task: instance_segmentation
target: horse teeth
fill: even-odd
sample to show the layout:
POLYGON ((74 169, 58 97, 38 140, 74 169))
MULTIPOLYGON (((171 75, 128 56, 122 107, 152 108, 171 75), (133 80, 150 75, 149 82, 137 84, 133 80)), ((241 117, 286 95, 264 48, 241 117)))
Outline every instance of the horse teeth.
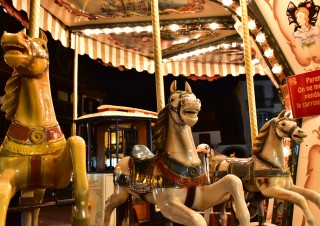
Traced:
POLYGON ((22 55, 22 52, 18 50, 10 50, 5 53, 9 54, 20 55, 22 55))

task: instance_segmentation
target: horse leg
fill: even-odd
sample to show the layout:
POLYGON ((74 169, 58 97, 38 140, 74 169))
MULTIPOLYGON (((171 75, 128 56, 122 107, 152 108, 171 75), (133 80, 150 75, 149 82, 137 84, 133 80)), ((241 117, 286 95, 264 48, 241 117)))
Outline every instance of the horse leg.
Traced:
POLYGON ((228 174, 222 178, 218 181, 210 185, 203 187, 203 194, 198 201, 197 196, 195 200, 202 204, 200 209, 207 208, 210 206, 225 202, 230 198, 230 194, 233 198, 233 202, 235 207, 235 213, 240 225, 241 226, 245 226, 249 225, 250 220, 250 216, 245 200, 242 182, 236 175, 228 174))
MULTIPOLYGON (((41 203, 43 199, 45 193, 45 189, 38 189, 34 191, 34 198, 36 199, 36 203, 41 203)), ((32 212, 32 226, 38 226, 38 222, 40 210, 40 208, 35 208, 32 212)))
MULTIPOLYGON (((38 223, 40 208, 35 208, 30 211, 22 213, 21 224, 25 226, 29 226, 27 225, 34 226, 38 226, 38 223)), ((45 192, 45 189, 36 189, 38 190, 30 191, 22 191, 21 193, 21 197, 28 198, 34 198, 36 203, 38 204, 41 203, 45 192)))
POLYGON ((241 179, 234 175, 229 174, 221 179, 220 180, 224 179, 227 180, 223 183, 227 184, 225 186, 233 198, 233 202, 235 205, 235 213, 238 220, 240 226, 249 225, 250 219, 250 215, 246 204, 244 195, 243 186, 241 179))
POLYGON ((258 216, 258 220, 259 226, 263 226, 265 222, 265 217, 263 203, 264 200, 259 200, 257 203, 258 216))
POLYGON ((15 193, 16 191, 16 189, 12 183, 15 176, 15 171, 12 169, 8 170, 4 170, 2 173, 1 171, 0 180, 0 226, 5 226, 6 224, 6 218, 9 204, 11 199, 15 193))
MULTIPOLYGON (((320 194, 315 191, 307 189, 294 185, 293 184, 291 190, 298 193, 303 196, 308 200, 316 205, 319 210, 320 208, 320 194)), ((305 219, 303 216, 302 222, 303 222, 302 226, 304 226, 305 220, 305 219)), ((311 207, 311 212, 313 207, 314 206, 309 206, 310 209, 311 207)), ((315 209, 314 208, 313 213, 315 213, 315 209)))
POLYGON ((227 222, 226 206, 226 202, 224 203, 219 205, 220 207, 220 212, 219 216, 220 216, 219 222, 221 226, 225 226, 227 222))
POLYGON ((269 187, 264 187, 267 185, 263 185, 259 188, 264 196, 287 201, 291 202, 299 207, 300 207, 303 212, 307 222, 310 226, 315 226, 317 225, 316 221, 309 208, 307 204, 306 200, 303 196, 296 192, 284 189, 284 188, 268 186, 269 187))
POLYGON ((115 185, 114 193, 106 200, 105 205, 105 215, 104 220, 105 226, 109 226, 110 225, 111 215, 114 209, 118 206, 119 206, 125 202, 126 202, 129 196, 128 190, 126 187, 122 187, 115 185))
POLYGON ((294 185, 293 185, 291 189, 293 191, 298 193, 303 196, 308 200, 312 202, 320 209, 320 195, 319 193, 312 190, 307 189, 294 185))
POLYGON ((90 219, 88 207, 89 189, 86 173, 86 148, 84 140, 80 137, 76 136, 72 136, 67 140, 66 149, 65 151, 70 151, 72 159, 73 166, 74 182, 73 193, 75 197, 75 204, 72 210, 72 226, 88 226, 90 219))
POLYGON ((205 220, 201 214, 194 211, 183 204, 178 198, 172 197, 168 200, 169 199, 163 199, 162 202, 157 203, 163 216, 175 222, 175 223, 182 224, 188 226, 207 226, 207 224, 205 220))

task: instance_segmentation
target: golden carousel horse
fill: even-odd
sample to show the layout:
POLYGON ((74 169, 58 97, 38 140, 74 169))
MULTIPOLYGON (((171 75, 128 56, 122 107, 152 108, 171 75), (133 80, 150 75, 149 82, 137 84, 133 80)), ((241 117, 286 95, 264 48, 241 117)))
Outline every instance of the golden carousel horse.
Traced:
POLYGON ((206 226, 207 224, 203 217, 199 212, 226 201, 232 196, 236 207, 236 215, 240 226, 249 226, 250 216, 245 201, 243 187, 240 179, 233 175, 228 175, 215 183, 209 184, 206 183, 206 176, 200 160, 198 156, 192 135, 191 127, 197 122, 201 104, 199 99, 197 99, 188 83, 185 84, 185 91, 180 91, 176 89, 176 82, 173 82, 170 87, 171 93, 168 104, 159 112, 158 119, 154 125, 153 142, 153 146, 156 152, 156 156, 146 147, 142 145, 137 145, 133 148, 131 156, 126 157, 119 161, 114 172, 114 193, 106 200, 105 215, 105 220, 106 226, 110 225, 110 216, 113 210, 118 206, 126 202, 130 194, 140 200, 156 205, 160 210, 163 216, 176 223, 191 226, 206 226))
POLYGON ((290 172, 286 165, 283 150, 283 138, 290 138, 296 143, 301 144, 307 135, 297 124, 295 120, 289 118, 290 113, 284 110, 276 117, 267 122, 260 130, 253 147, 252 152, 253 156, 249 158, 230 158, 220 155, 217 158, 213 157, 211 169, 213 176, 213 181, 219 181, 225 176, 230 174, 237 175, 243 182, 245 189, 250 193, 256 193, 261 194, 265 197, 288 201, 293 203, 301 208, 308 224, 312 226, 317 226, 316 221, 309 208, 306 199, 312 202, 320 209, 320 194, 314 191, 310 190, 294 185, 290 172))
MULTIPOLYGON (((22 31, 16 34, 3 33, 1 44, 5 52, 4 57, 7 64, 14 69, 12 76, 7 82, 5 89, 6 94, 2 98, 3 105, 2 110, 6 112, 6 118, 12 121, 0 149, 0 226, 5 226, 7 210, 11 199, 17 191, 28 192, 34 191, 34 198, 37 203, 41 203, 46 188, 65 188, 70 182, 73 172, 73 193, 75 200, 75 204, 72 209, 72 225, 89 225, 88 200, 88 184, 86 176, 85 156, 85 142, 81 137, 73 136, 66 140, 57 122, 52 101, 49 80, 49 56, 47 46, 47 39, 44 33, 40 33, 40 38, 30 38, 22 31)), ((32 213, 31 221, 34 226, 38 225, 39 209, 35 209, 32 213)))

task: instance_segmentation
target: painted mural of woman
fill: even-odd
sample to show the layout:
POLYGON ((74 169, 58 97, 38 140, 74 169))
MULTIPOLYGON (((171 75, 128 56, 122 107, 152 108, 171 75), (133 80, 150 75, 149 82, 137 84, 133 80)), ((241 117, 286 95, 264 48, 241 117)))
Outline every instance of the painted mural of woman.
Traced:
POLYGON ((312 46, 318 41, 320 41, 320 27, 315 24, 318 18, 319 6, 315 5, 312 0, 308 0, 304 2, 300 2, 296 7, 291 1, 289 4, 287 10, 287 15, 289 20, 289 24, 295 23, 293 35, 294 38, 300 42, 303 48, 307 48, 312 46))
MULTIPOLYGON (((320 64, 320 27, 317 25, 319 12, 320 9, 319 4, 315 4, 314 2, 320 2, 317 0, 304 0, 306 1, 293 0, 289 1, 285 0, 274 0, 272 9, 274 14, 274 17, 277 22, 282 33, 286 39, 289 46, 297 61, 301 66, 305 67, 309 67, 311 63, 320 64)), ((319 65, 313 65, 314 68, 312 70, 319 67, 319 65)))

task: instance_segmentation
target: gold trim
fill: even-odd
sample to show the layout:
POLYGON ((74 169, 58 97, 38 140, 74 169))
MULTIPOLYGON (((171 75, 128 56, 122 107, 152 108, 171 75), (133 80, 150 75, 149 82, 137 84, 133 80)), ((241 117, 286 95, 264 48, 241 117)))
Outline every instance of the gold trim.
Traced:
POLYGON ((64 137, 60 138, 61 139, 52 140, 48 142, 44 142, 40 144, 31 144, 29 143, 25 144, 20 142, 18 143, 8 137, 6 137, 3 142, 1 148, 0 152, 0 156, 7 156, 28 155, 43 155, 56 153, 63 150, 66 145, 66 141, 64 137))
POLYGON ((31 131, 31 132, 29 136, 30 141, 34 144, 40 144, 45 141, 46 137, 46 133, 45 135, 44 131, 40 130, 35 130, 31 131))

